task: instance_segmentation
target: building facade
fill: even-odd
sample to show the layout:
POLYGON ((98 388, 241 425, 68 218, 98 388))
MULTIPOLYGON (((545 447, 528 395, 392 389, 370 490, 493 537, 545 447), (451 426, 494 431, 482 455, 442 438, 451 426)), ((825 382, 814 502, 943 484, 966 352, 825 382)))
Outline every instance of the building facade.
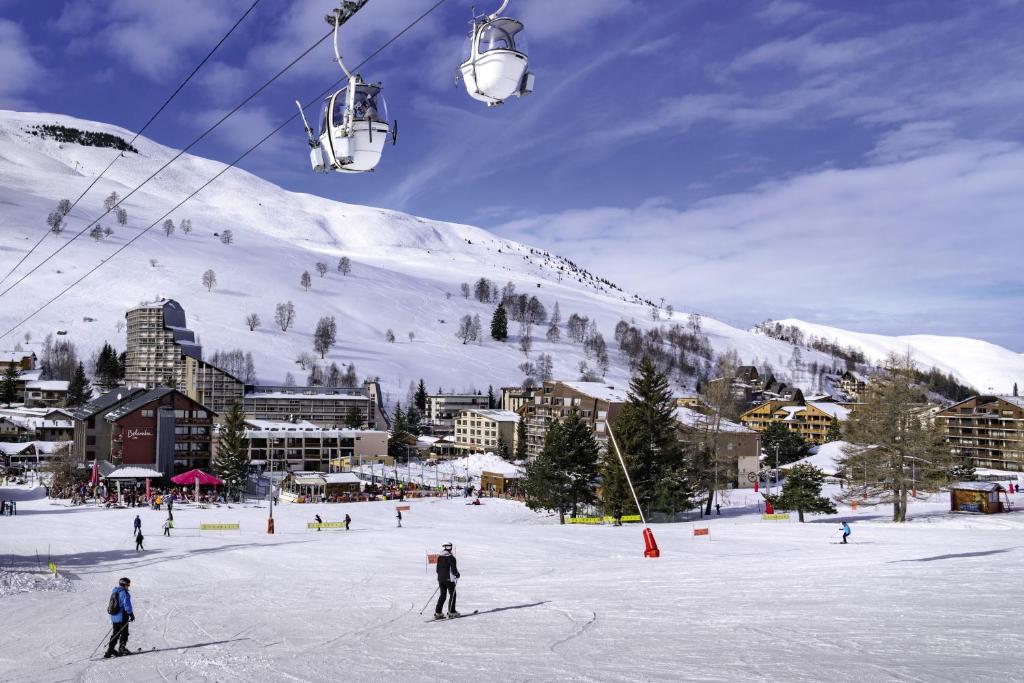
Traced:
POLYGON ((117 465, 138 465, 161 471, 166 478, 196 468, 209 470, 212 464, 212 432, 215 415, 211 410, 180 392, 168 387, 159 387, 134 396, 106 414, 104 420, 111 425, 111 461, 117 465))
POLYGON ((603 445, 607 439, 607 424, 617 416, 627 399, 625 390, 600 382, 566 382, 550 380, 534 391, 533 403, 524 407, 527 437, 526 452, 530 458, 536 457, 542 451, 548 426, 553 421, 563 422, 573 409, 577 410, 583 420, 591 427, 598 442, 603 445))
POLYGON ((387 455, 388 432, 380 430, 344 429, 323 428, 308 422, 295 423, 260 420, 246 420, 245 447, 252 465, 267 471, 292 471, 325 472, 347 470, 362 457, 368 460, 387 455))
POLYGON ((24 403, 26 407, 59 407, 65 405, 70 382, 63 380, 36 380, 26 382, 25 386, 24 403))
POLYGON ((938 412, 935 418, 945 429, 946 439, 953 455, 969 461, 973 466, 1015 472, 1024 472, 1024 398, 1016 396, 982 395, 962 401, 938 412))
POLYGON ((76 459, 87 462, 96 459, 111 460, 111 424, 105 420, 107 414, 137 395, 145 392, 139 388, 119 387, 93 399, 73 412, 72 417, 74 424, 73 453, 76 459))
POLYGON ((502 410, 480 409, 462 411, 454 420, 455 449, 464 453, 480 453, 489 452, 498 453, 501 446, 505 447, 505 458, 515 452, 517 427, 520 417, 516 412, 502 410))
POLYGON ((202 360, 202 347, 196 342, 194 333, 187 328, 184 310, 178 302, 169 298, 133 307, 126 313, 127 335, 127 346, 125 358, 125 381, 127 385, 151 389, 159 387, 173 387, 190 398, 201 403, 216 414, 224 414, 234 402, 243 400, 244 385, 238 378, 202 360))
POLYGON ((765 432, 772 423, 780 423, 801 436, 805 442, 817 445, 824 444, 833 419, 843 423, 848 417, 851 411, 850 407, 827 401, 796 401, 770 400, 760 404, 742 414, 739 419, 743 425, 758 432, 765 432))
POLYGON ((352 429, 365 428, 380 430, 388 430, 389 424, 381 405, 381 394, 379 384, 374 381, 368 381, 361 387, 306 387, 259 385, 249 386, 242 402, 244 412, 250 419, 283 422, 308 421, 320 427, 337 429, 344 428, 352 429))
POLYGON ((514 386, 512 387, 501 387, 501 409, 507 411, 519 413, 523 407, 531 403, 533 399, 534 389, 514 386))
POLYGON ((36 369, 37 358, 33 352, 15 351, 0 351, 0 376, 12 365, 20 371, 32 370, 36 369))
POLYGON ((464 411, 476 409, 490 409, 488 396, 477 394, 434 394, 427 396, 426 411, 425 418, 421 424, 433 435, 438 436, 452 435, 454 431, 454 424, 456 417, 464 411))
POLYGON ((761 434, 741 424, 722 418, 716 421, 709 414, 680 405, 674 412, 681 440, 691 441, 704 438, 714 443, 717 459, 724 464, 719 482, 722 487, 752 488, 760 470, 761 434))

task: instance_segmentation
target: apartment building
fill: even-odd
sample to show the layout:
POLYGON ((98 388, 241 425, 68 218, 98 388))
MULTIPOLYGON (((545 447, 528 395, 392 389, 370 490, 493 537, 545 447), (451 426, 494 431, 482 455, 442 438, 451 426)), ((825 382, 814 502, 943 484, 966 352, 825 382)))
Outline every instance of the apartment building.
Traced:
POLYGON ((533 401, 534 388, 525 388, 518 386, 501 387, 501 402, 500 406, 502 410, 519 413, 524 407, 533 401))
POLYGON ((353 463, 364 457, 368 461, 387 455, 388 432, 383 430, 346 429, 324 428, 307 421, 297 422, 246 419, 245 445, 251 464, 264 470, 283 471, 331 472, 350 468, 353 463))
POLYGON ((1017 396, 993 395, 981 395, 964 400, 938 412, 934 418, 945 427, 946 439, 953 454, 970 461, 973 466, 1014 472, 1024 472, 1024 398, 1017 396))
POLYGON ((33 352, 15 351, 0 351, 0 375, 7 371, 10 366, 13 366, 20 371, 33 370, 36 368, 37 358, 33 352))
POLYGON ((125 359, 125 381, 127 385, 150 389, 158 387, 173 387, 193 400, 201 403, 216 414, 224 414, 234 402, 243 400, 244 387, 240 379, 202 360, 202 347, 196 342, 194 333, 187 328, 184 310, 179 303, 170 298, 135 306, 126 313, 127 331, 127 346, 125 359))
POLYGON ((25 383, 24 403, 26 407, 59 407, 65 405, 70 382, 63 380, 33 380, 25 383))
POLYGON ((455 419, 454 425, 455 448, 462 453, 481 453, 488 452, 499 453, 499 449, 504 446, 506 456, 515 452, 517 427, 520 419, 520 415, 513 411, 490 409, 463 410, 455 419))
POLYGON ((768 400, 743 413, 740 417, 741 424, 755 431, 764 432, 772 423, 781 423, 791 430, 798 433, 806 442, 817 445, 825 444, 828 431, 834 418, 842 422, 847 419, 851 411, 851 407, 828 401, 806 401, 768 400))
POLYGON ((251 419, 282 422, 307 421, 320 427, 335 428, 388 430, 389 422, 381 404, 381 393, 379 383, 367 380, 362 387, 306 387, 263 385, 248 386, 242 404, 246 416, 251 419))
POLYGON ((542 451, 548 426, 553 421, 562 422, 574 408, 594 432, 599 444, 607 441, 607 424, 617 416, 627 399, 626 390, 601 382, 566 382, 550 380, 534 391, 533 403, 524 407, 527 438, 526 450, 529 457, 534 457, 542 451))
POLYGON ((96 459, 111 460, 111 439, 112 425, 105 419, 107 414, 136 396, 145 392, 140 388, 119 387, 93 399, 73 412, 72 417, 74 423, 73 452, 76 459, 87 462, 96 459))
POLYGON ((711 435, 719 459, 726 464, 721 474, 720 483, 723 487, 729 485, 738 488, 751 488, 757 479, 760 468, 761 440, 760 433, 741 424, 722 418, 715 420, 706 407, 696 409, 679 405, 674 412, 681 440, 691 441, 711 435))
POLYGON ((488 396, 479 394, 435 394, 427 396, 426 415, 421 425, 435 436, 453 435, 454 431, 454 423, 457 416, 467 410, 490 408, 488 396))

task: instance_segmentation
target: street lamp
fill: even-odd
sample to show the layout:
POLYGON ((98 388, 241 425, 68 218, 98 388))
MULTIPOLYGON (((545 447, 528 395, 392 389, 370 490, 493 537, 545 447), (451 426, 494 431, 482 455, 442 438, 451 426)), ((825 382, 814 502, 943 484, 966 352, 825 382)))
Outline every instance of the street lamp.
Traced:
POLYGON ((274 498, 273 469, 273 459, 274 455, 273 451, 276 438, 271 436, 268 440, 269 447, 269 464, 271 476, 269 478, 270 483, 269 488, 269 515, 267 525, 267 534, 275 534, 273 514, 274 498))

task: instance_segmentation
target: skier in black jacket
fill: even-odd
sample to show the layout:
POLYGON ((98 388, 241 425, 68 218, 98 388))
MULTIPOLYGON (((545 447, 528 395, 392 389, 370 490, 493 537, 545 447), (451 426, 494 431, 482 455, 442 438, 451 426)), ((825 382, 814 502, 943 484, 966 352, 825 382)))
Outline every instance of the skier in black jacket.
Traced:
POLYGON ((438 578, 440 595, 435 608, 434 619, 440 619, 444 617, 443 610, 446 595, 450 595, 447 617, 454 618, 461 616, 456 610, 456 582, 460 577, 455 556, 451 552, 453 545, 449 542, 442 545, 443 550, 438 557, 436 568, 438 578))

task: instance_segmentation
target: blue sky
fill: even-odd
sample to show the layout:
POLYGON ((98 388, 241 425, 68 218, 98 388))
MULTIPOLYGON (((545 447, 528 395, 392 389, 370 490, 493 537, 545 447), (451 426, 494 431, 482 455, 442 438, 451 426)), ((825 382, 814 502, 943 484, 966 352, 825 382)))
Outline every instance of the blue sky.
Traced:
MULTIPOLYGON (((525 22, 537 92, 493 110, 471 100, 453 82, 471 2, 451 0, 363 70, 367 80, 381 80, 402 135, 374 175, 317 177, 307 172, 305 137, 297 123, 271 140, 243 166, 288 188, 482 227, 563 254, 630 290, 746 326, 765 318, 793 317, 885 334, 931 333, 981 337, 1024 353, 1024 145, 1024 3, 1013 1, 800 2, 796 0, 512 0, 506 13, 525 22)), ((252 1, 72 0, 66 3, 0 0, 0 107, 67 113, 136 129, 252 1)), ((146 134, 164 144, 183 145, 326 31, 328 0, 261 0, 254 13, 146 134)), ((296 98, 308 100, 340 76, 326 42, 194 151, 204 156, 228 160, 290 115, 296 98)), ((358 61, 430 5, 434 0, 373 0, 343 31, 342 50, 349 63, 358 61)))

